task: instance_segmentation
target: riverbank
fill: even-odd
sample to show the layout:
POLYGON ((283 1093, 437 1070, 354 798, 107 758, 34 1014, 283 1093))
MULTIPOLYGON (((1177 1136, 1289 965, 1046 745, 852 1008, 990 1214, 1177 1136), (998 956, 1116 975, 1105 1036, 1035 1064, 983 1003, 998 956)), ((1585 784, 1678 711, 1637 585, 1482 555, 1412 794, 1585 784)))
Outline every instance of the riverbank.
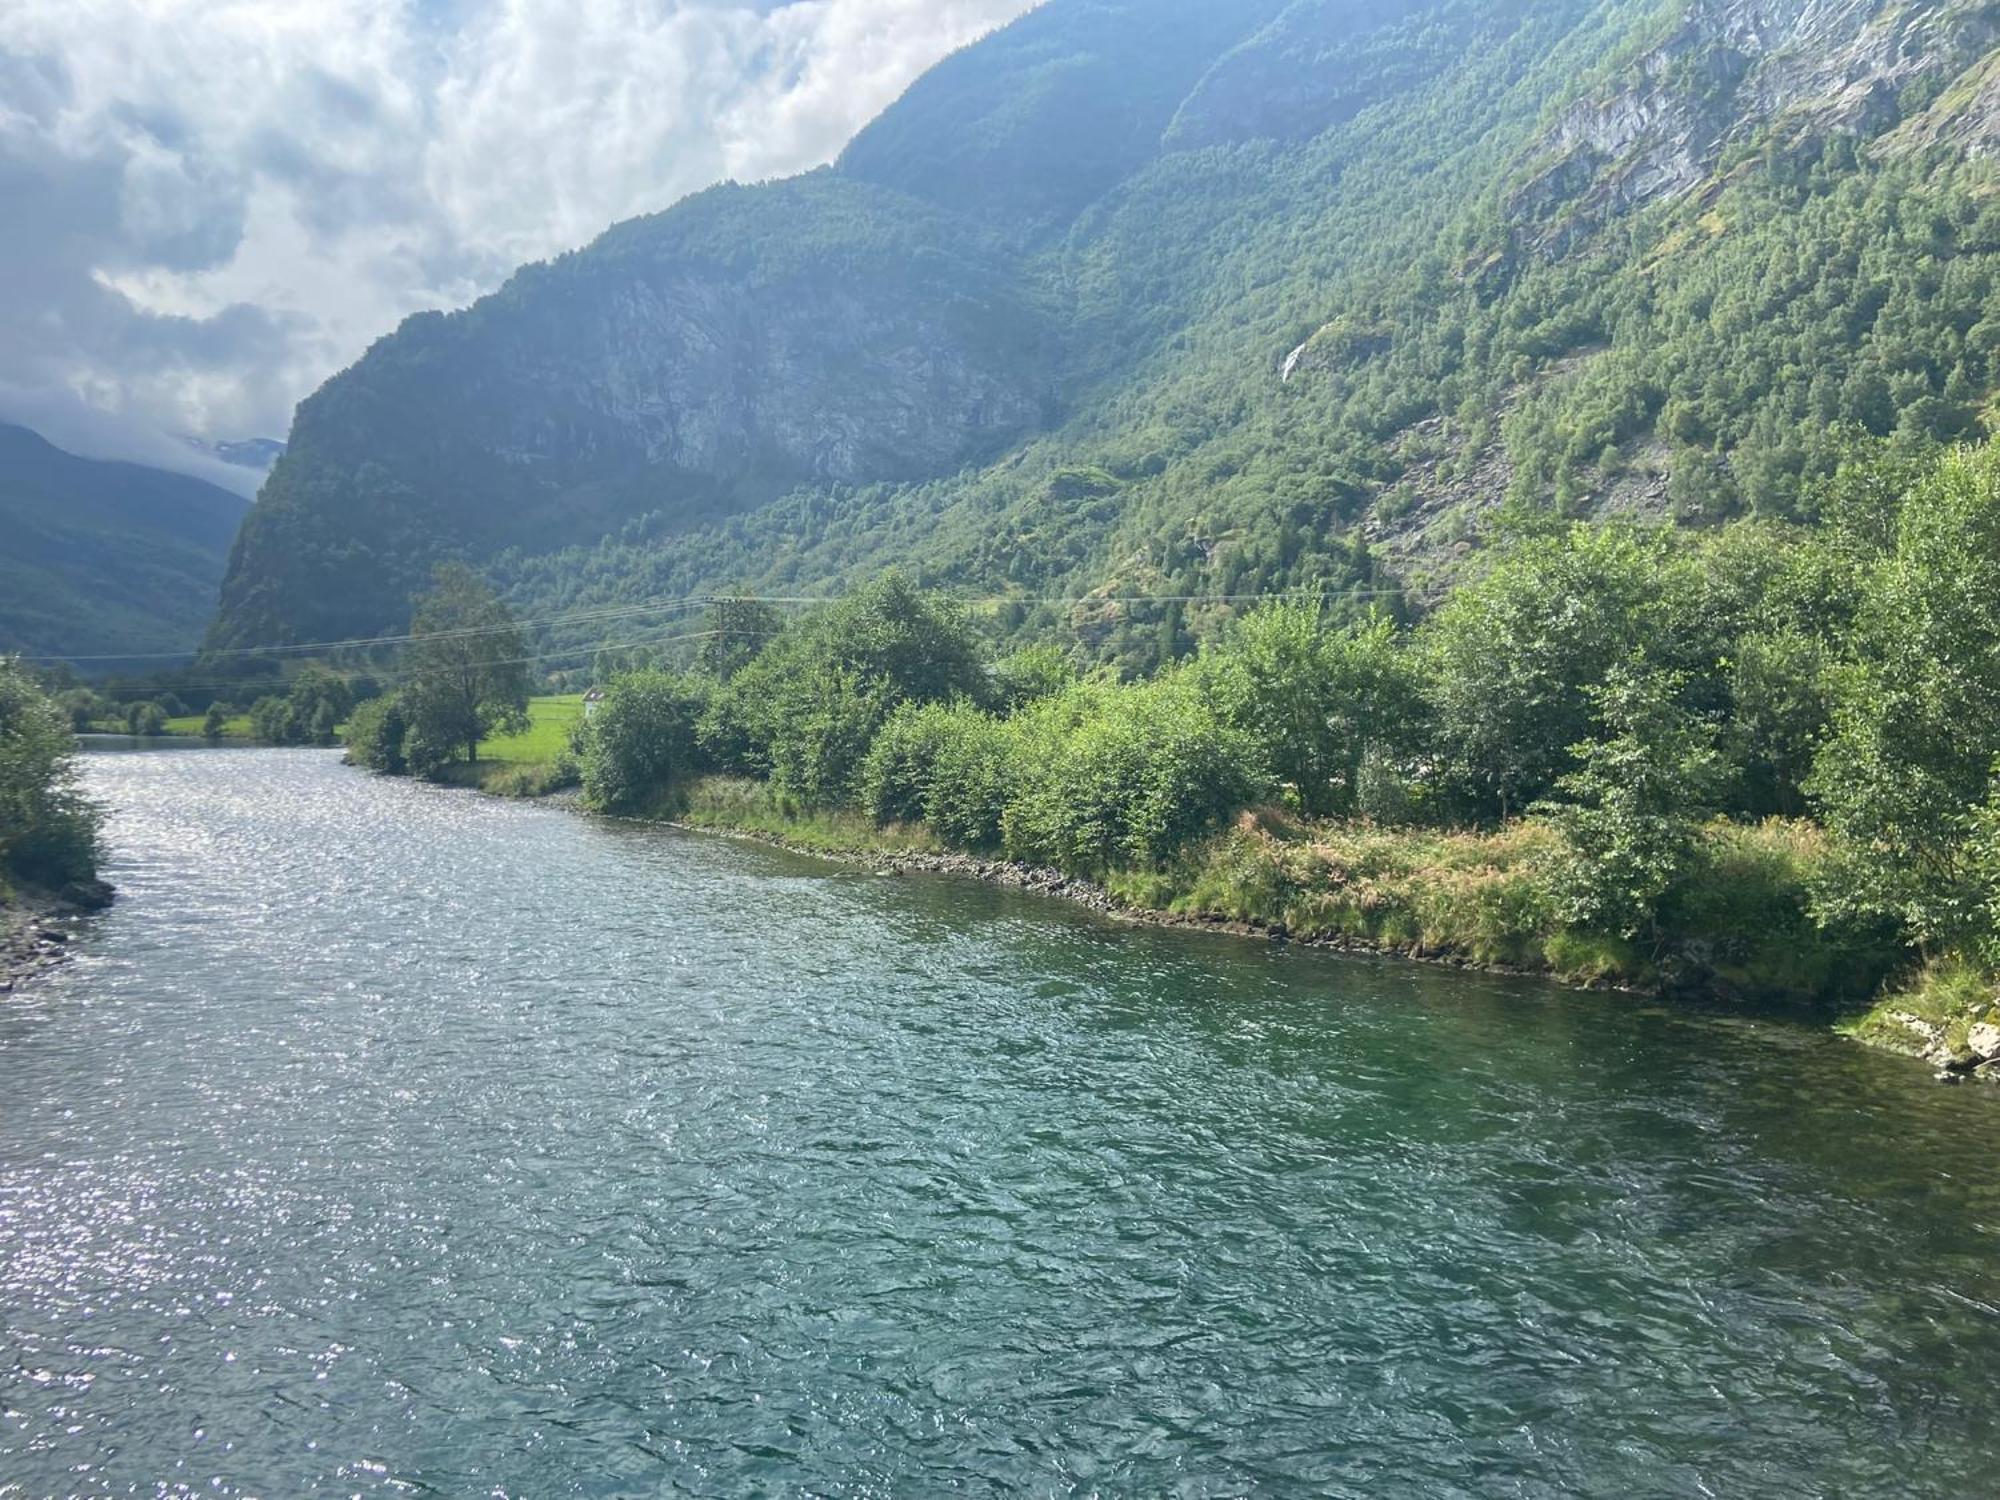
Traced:
MULTIPOLYGON (((1910 976, 1911 956, 1885 939, 1827 933, 1812 917, 1811 891, 1827 859, 1825 835, 1810 822, 1778 820, 1752 825, 1718 821, 1704 832, 1700 878, 1676 898, 1656 934, 1639 943, 1569 925, 1561 919, 1556 877, 1562 850, 1560 834, 1546 822, 1523 818, 1496 830, 1443 830, 1304 820, 1270 808, 1246 812, 1229 828, 1158 869, 1111 871, 1098 878, 951 849, 923 824, 879 826, 858 811, 801 811, 761 782, 713 775, 697 780, 638 819, 752 841, 891 874, 940 874, 1052 896, 1126 922, 1225 933, 1466 970, 1546 979, 1568 986, 1715 1004, 1741 1004, 1817 1013, 1855 1041, 1925 1059, 1942 1073, 2000 1080, 2000 1063, 1983 1071, 1965 1049, 1969 1012, 1926 1021, 1924 1034, 1893 1015, 1933 981, 1910 976)), ((541 797, 562 777, 547 766, 474 767, 452 781, 504 797, 541 797)))
POLYGON ((79 925, 88 916, 109 907, 115 897, 111 886, 95 880, 57 892, 25 887, 0 895, 0 994, 11 993, 28 981, 67 960, 79 925))
POLYGON ((941 873, 1052 895, 1125 920, 1270 938, 1337 950, 1552 980, 1579 988, 1853 1012, 1868 1002, 1905 957, 1890 946, 1829 936, 1810 917, 1808 887, 1824 845, 1810 825, 1775 821, 1751 827, 1718 823, 1707 833, 1704 877, 1655 940, 1640 944, 1564 923, 1552 888, 1560 841, 1548 825, 1527 819, 1493 831, 1446 831, 1308 822, 1269 809, 1245 813, 1234 826, 1159 869, 1111 871, 1100 880, 946 849, 922 826, 879 828, 859 813, 801 814, 760 783, 706 777, 657 818, 696 831, 738 836, 894 873, 941 873))
POLYGON ((1963 961, 1942 961, 1929 965, 1904 984, 1893 989, 1857 1018, 1839 1027, 1843 1034, 1872 1047, 1916 1058, 1930 1065, 1941 1082, 1977 1081, 2000 1085, 2000 996, 1988 974, 1963 961))

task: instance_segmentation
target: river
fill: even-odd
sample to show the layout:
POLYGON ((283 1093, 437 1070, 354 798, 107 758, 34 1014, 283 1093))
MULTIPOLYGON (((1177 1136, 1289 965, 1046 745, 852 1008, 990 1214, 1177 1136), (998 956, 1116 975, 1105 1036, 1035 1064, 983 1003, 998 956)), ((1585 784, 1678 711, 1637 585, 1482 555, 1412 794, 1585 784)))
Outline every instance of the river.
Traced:
POLYGON ((872 877, 753 847, 366 777, 325 752, 176 749, 86 756, 89 785, 110 804, 119 900, 59 973, 0 1004, 0 1496, 1242 1495, 1939 1495, 1991 1494, 2000 1446, 2000 1162, 1990 1148, 2000 1097, 1933 1086, 1918 1066, 1864 1052, 1803 1023, 1705 1014, 1530 984, 1114 924, 1042 899, 945 879, 872 877))

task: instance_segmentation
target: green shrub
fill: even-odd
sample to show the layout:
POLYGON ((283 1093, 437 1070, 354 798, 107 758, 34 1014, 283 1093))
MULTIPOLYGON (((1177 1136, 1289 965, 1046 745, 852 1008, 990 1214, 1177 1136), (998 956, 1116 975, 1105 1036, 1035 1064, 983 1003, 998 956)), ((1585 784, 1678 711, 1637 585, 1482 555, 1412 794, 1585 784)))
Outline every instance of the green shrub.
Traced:
POLYGON ((0 872, 18 879, 56 886, 93 879, 101 859, 101 813, 79 789, 69 717, 15 663, 0 660, 0 872))
POLYGON ((347 758, 350 762, 384 774, 401 775, 409 770, 405 752, 408 724, 399 697, 374 698, 354 710, 346 727, 347 758))
POLYGON ((906 705, 891 715, 874 741, 859 773, 860 805, 881 825, 925 821, 939 838, 952 847, 978 850, 998 846, 1005 807, 1015 779, 1012 736, 1007 725, 967 705, 906 705))
POLYGON ((1146 684, 1113 688, 1088 683, 1022 715, 1016 747, 1017 787, 1002 818, 1003 843, 1010 857, 1077 870, 1102 871, 1127 862, 1158 863, 1214 830, 1267 789, 1257 747, 1247 734, 1221 721, 1192 673, 1171 672, 1146 684))
POLYGON ((678 784, 701 767, 695 726, 704 706, 703 694, 686 679, 658 671, 643 671, 615 679, 581 735, 580 779, 586 804, 596 810, 614 813, 637 811, 674 792, 678 784))

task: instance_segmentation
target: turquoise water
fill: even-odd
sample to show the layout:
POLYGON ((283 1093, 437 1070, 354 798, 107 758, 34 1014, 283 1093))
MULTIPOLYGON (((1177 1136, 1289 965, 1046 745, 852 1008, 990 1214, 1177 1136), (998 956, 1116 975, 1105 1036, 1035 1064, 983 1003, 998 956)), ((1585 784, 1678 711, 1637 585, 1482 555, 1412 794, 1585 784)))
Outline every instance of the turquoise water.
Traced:
POLYGON ((174 750, 89 756, 90 781, 113 805, 120 901, 59 976, 0 1004, 0 1495, 308 1495, 1963 1495, 1991 1493, 2000 1443, 2000 1170, 1989 1148, 2000 1096, 1935 1088, 1920 1068, 1834 1042, 1813 1028, 1106 923, 1062 906, 954 881, 877 879, 743 846, 364 777, 322 752, 174 750))

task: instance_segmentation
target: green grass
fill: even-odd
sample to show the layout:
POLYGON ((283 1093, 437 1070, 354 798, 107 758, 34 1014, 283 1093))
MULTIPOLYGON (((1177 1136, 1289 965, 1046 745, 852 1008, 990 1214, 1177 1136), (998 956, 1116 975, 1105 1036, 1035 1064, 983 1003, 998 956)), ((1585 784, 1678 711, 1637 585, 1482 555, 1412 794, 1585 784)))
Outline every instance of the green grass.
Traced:
MULTIPOLYGON (((1353 943, 1378 950, 1551 975, 1568 982, 1677 987, 1792 1004, 1849 1005, 1874 992, 1902 955, 1892 943, 1823 932, 1812 919, 1807 891, 1824 858, 1824 837, 1805 823, 1715 824, 1707 832, 1704 864, 1675 908, 1662 915, 1668 930, 1659 941, 1630 942, 1566 923, 1551 878, 1563 854, 1559 833, 1533 818, 1491 831, 1418 829, 1307 821, 1265 809, 1242 815, 1236 825, 1160 869, 1113 871, 1104 883, 1128 909, 1281 928, 1299 939, 1353 943)), ((940 842, 922 826, 879 828, 858 812, 803 812, 761 782, 709 777, 654 813, 705 829, 750 833, 826 854, 937 851, 940 842)))
POLYGON ((1967 1029, 1981 1021, 2000 1021, 2000 1006, 1993 977, 1980 967, 1959 959, 1942 959, 1927 966, 1888 993, 1858 1018, 1839 1027, 1841 1033, 1871 1045, 1908 1054, 1924 1054, 1929 1045, 1921 1034, 1900 1017, 1909 1016, 1940 1030, 1942 1041, 1955 1052, 1963 1051, 1967 1029))
MULTIPOLYGON (((189 715, 170 718, 166 721, 165 732, 170 735, 196 737, 201 737, 204 731, 205 715, 189 715)), ((239 714, 225 720, 222 729, 222 738, 250 740, 254 738, 249 714, 239 714)))
POLYGON ((480 761, 516 765, 543 765, 551 763, 568 747, 571 729, 583 716, 583 698, 581 694, 534 698, 529 703, 530 728, 522 734, 495 738, 480 745, 480 761))
POLYGON ((863 813, 843 811, 806 812, 795 807, 763 783, 739 778, 707 777, 688 786, 677 807, 660 809, 662 813, 693 827, 722 832, 750 833, 779 840, 790 846, 827 853, 898 853, 937 852, 943 847, 926 828, 897 825, 882 829, 863 813))

